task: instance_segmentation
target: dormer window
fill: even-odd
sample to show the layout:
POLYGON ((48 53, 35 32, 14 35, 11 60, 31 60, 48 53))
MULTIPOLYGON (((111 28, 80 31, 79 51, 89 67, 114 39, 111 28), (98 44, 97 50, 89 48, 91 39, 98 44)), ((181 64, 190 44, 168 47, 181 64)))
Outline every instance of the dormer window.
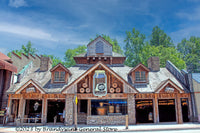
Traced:
POLYGON ((54 81, 57 82, 64 82, 65 80, 65 72, 63 71, 55 71, 54 77, 54 81))
POLYGON ((136 71, 135 74, 135 80, 138 81, 146 81, 145 72, 146 71, 136 71))
POLYGON ((147 83, 148 85, 149 81, 148 76, 149 75, 149 71, 150 71, 147 67, 140 63, 140 64, 137 65, 137 66, 130 70, 129 75, 131 76, 132 82, 132 83, 136 85, 137 84, 143 83, 147 83))
POLYGON ((55 66, 50 70, 51 72, 51 80, 52 78, 51 83, 68 83, 69 78, 72 74, 71 73, 65 66, 60 63, 55 66))

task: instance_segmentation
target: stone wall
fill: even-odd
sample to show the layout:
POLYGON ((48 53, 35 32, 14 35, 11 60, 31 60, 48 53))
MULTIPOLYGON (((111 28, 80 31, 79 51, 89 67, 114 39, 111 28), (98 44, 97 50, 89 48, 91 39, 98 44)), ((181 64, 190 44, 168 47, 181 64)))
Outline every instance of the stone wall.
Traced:
POLYGON ((95 116, 88 116, 87 119, 87 124, 90 125, 125 125, 126 116, 125 115, 113 116, 104 116, 99 115, 95 116))
POLYGON ((65 117, 65 124, 68 125, 73 125, 74 121, 74 117, 73 119, 74 116, 74 114, 73 111, 74 113, 73 106, 74 101, 73 103, 74 97, 74 95, 72 94, 68 94, 67 96, 66 94, 65 105, 66 103, 65 108, 66 112, 65 117))
POLYGON ((135 116, 136 118, 135 111, 136 111, 135 108, 135 98, 134 94, 128 94, 128 98, 127 102, 128 106, 128 116, 129 124, 136 124, 136 119, 135 116))
POLYGON ((86 124, 87 120, 87 114, 85 113, 79 113, 77 117, 78 121, 78 124, 86 124))
POLYGON ((40 71, 45 71, 49 70, 52 66, 52 62, 50 58, 51 57, 45 57, 41 56, 40 69, 40 71))
POLYGON ((37 55, 34 56, 29 54, 29 56, 27 56, 23 54, 21 54, 21 57, 16 54, 13 52, 12 51, 11 58, 12 62, 13 60, 13 65, 17 67, 17 71, 20 72, 23 68, 23 67, 32 61, 33 63, 33 67, 40 67, 40 57, 37 55))

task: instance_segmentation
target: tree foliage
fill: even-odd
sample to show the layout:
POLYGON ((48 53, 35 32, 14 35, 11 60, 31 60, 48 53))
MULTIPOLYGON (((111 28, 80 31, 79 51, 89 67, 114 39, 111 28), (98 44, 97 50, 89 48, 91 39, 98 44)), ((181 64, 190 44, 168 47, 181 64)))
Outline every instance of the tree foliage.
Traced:
POLYGON ((147 61, 149 57, 154 56, 158 56, 160 59, 160 65, 161 67, 165 67, 166 61, 169 60, 174 64, 180 69, 184 69, 186 66, 184 61, 181 57, 181 53, 178 52, 175 47, 171 47, 164 45, 151 45, 151 42, 145 42, 145 35, 140 33, 139 31, 135 30, 135 28, 133 28, 132 32, 126 32, 126 37, 125 42, 126 44, 124 50, 125 48, 125 53, 126 59, 125 64, 129 66, 133 67, 140 63, 141 63, 147 66, 147 61))
POLYGON ((75 65, 75 62, 73 58, 75 56, 86 52, 87 47, 84 45, 80 46, 76 47, 78 48, 72 49, 68 49, 65 53, 65 57, 64 58, 65 62, 65 66, 67 67, 71 67, 71 66, 75 65))
POLYGON ((152 31, 150 43, 151 46, 158 46, 162 45, 164 47, 172 47, 174 46, 173 42, 169 36, 162 30, 157 26, 155 26, 152 31))
POLYGON ((13 50, 13 51, 8 53, 7 55, 10 57, 11 57, 11 53, 13 52, 17 54, 19 56, 21 56, 22 53, 28 56, 30 54, 34 55, 35 54, 37 53, 37 49, 35 48, 33 48, 33 43, 32 45, 31 41, 28 41, 27 45, 22 45, 22 46, 20 50, 13 50))
POLYGON ((129 66, 134 66, 141 62, 142 60, 141 56, 140 55, 142 52, 142 50, 145 45, 144 40, 145 42, 145 35, 140 33, 137 29, 136 31, 134 27, 132 31, 133 32, 126 32, 126 39, 123 41, 126 43, 124 49, 125 49, 125 53, 126 59, 125 64, 129 66))
POLYGON ((189 40, 188 41, 185 37, 180 43, 178 43, 177 47, 178 51, 182 53, 182 56, 185 61, 187 66, 187 70, 190 72, 200 72, 200 57, 199 59, 200 55, 200 38, 198 37, 191 36, 189 40))
POLYGON ((144 46, 141 53, 140 52, 141 62, 142 63, 147 66, 147 62, 148 58, 150 58, 152 56, 158 56, 160 60, 160 67, 165 67, 167 59, 168 60, 170 60, 176 67, 180 69, 184 69, 186 66, 185 62, 181 57, 181 53, 180 53, 173 47, 156 46, 155 46, 148 45, 144 46))

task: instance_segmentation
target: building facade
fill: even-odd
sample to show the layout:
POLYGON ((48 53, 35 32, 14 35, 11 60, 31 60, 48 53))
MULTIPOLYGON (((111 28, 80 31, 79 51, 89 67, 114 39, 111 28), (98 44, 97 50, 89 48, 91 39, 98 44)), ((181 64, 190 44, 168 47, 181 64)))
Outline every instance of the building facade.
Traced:
MULTIPOLYGON (((6 92, 9 88, 12 81, 11 81, 13 74, 17 72, 17 68, 13 65, 11 59, 7 56, 0 52, 0 110, 2 111, 6 110, 7 105, 8 97, 6 93, 6 92)), ((2 123, 2 117, 0 117, 0 123, 2 123)))
POLYGON ((108 125, 112 124, 117 125, 125 124, 126 115, 128 115, 129 124, 148 123, 173 122, 180 123, 192 121, 192 105, 190 95, 190 91, 181 83, 176 78, 167 68, 160 68, 158 57, 152 57, 148 59, 148 68, 141 63, 132 68, 124 65, 125 57, 112 51, 112 45, 101 37, 98 37, 87 45, 87 53, 82 54, 74 57, 76 64, 75 66, 68 68, 64 67, 61 63, 52 68, 51 67, 51 60, 47 57, 40 57, 40 66, 28 67, 27 65, 27 73, 18 80, 7 92, 9 96, 8 103, 9 113, 9 122, 13 122, 18 119, 23 124, 49 124, 55 121, 68 125, 72 125, 77 122, 78 124, 101 125, 108 125))

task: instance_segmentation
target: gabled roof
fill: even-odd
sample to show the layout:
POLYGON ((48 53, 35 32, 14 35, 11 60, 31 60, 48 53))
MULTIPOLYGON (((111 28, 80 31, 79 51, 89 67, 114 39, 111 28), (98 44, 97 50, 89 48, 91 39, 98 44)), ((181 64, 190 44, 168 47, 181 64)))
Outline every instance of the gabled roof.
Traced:
POLYGON ((17 67, 15 67, 12 63, 11 65, 12 62, 10 58, 4 54, 0 52, 0 69, 4 69, 7 70, 17 73, 17 67))
POLYGON ((150 70, 145 66, 141 63, 139 63, 139 64, 130 70, 129 74, 135 70, 140 67, 144 68, 145 70, 149 72, 150 70))
POLYGON ((68 88, 74 84, 78 83, 80 80, 81 80, 92 71, 93 71, 99 66, 103 67, 104 69, 108 71, 112 74, 117 78, 123 81, 125 82, 123 83, 125 83, 136 92, 137 92, 139 91, 132 86, 124 79, 115 72, 110 68, 106 65, 100 61, 98 62, 84 73, 75 80, 61 91, 63 92, 68 88))
POLYGON ((32 79, 30 79, 30 80, 20 87, 16 92, 16 94, 18 94, 25 88, 29 85, 32 84, 35 88, 36 86, 36 90, 37 89, 43 94, 45 94, 45 92, 43 88, 39 85, 32 79))
POLYGON ((172 86, 177 89, 180 93, 184 93, 184 91, 171 80, 169 79, 166 80, 161 82, 157 87, 155 91, 155 93, 159 93, 167 84, 173 85, 172 86))
POLYGON ((59 63, 50 70, 51 72, 55 70, 56 68, 61 67, 62 68, 71 75, 71 73, 63 64, 59 63))
POLYGON ((96 38, 87 45, 88 47, 90 45, 97 40, 100 39, 106 43, 112 46, 112 44, 110 43, 102 37, 100 36, 99 36, 96 38))
POLYGON ((3 60, 7 61, 11 61, 11 59, 7 56, 4 54, 0 52, 0 59, 3 60))

